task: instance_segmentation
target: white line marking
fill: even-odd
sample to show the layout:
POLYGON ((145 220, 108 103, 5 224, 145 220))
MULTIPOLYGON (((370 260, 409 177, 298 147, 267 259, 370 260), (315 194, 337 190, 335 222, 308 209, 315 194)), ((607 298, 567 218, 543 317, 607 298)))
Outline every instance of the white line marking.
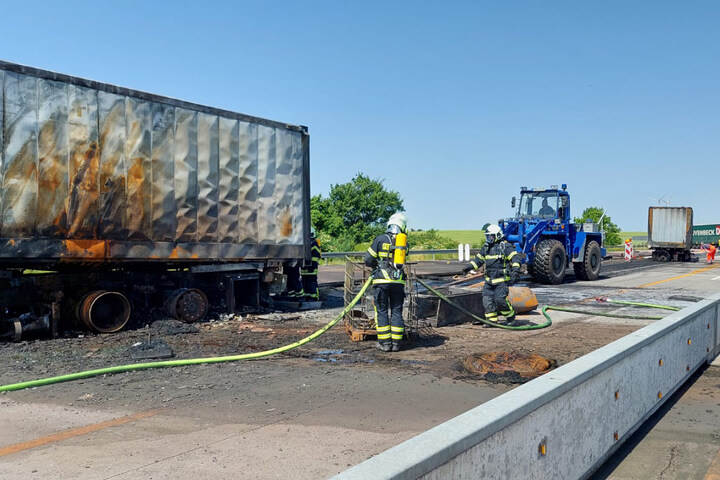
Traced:
POLYGON ((715 280, 720 279, 720 276, 717 276, 713 278, 710 280, 715 280))

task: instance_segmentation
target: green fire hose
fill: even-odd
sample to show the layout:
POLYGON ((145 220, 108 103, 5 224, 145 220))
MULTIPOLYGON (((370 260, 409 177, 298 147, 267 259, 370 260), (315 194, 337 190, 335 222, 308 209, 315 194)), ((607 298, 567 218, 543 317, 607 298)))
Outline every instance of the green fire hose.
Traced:
POLYGON ((344 316, 360 299, 371 284, 372 277, 362 287, 360 291, 350 303, 340 314, 322 328, 310 335, 292 344, 265 351, 246 354, 218 357, 201 358, 143 363, 123 365, 79 372, 58 376, 5 385, 0 385, 0 392, 12 391, 98 376, 108 374, 120 373, 137 370, 215 363, 229 362, 264 357, 288 351, 308 343, 323 334, 341 320, 344 316))
MULTIPOLYGON (((475 320, 490 326, 510 330, 531 330, 545 328, 552 324, 552 320, 547 311, 552 310, 598 316, 633 319, 657 320, 663 318, 658 316, 644 316, 617 314, 612 313, 574 309, 546 305, 542 308, 541 313, 548 321, 542 324, 532 325, 512 326, 504 325, 489 321, 472 313, 463 307, 453 301, 417 277, 417 281, 431 292, 450 305, 466 314, 475 320)), ((612 300, 605 297, 598 297, 595 299, 599 302, 633 306, 664 309, 676 311, 681 309, 676 307, 644 303, 616 300, 612 300)))
POLYGON ((493 327, 510 330, 532 330, 545 328, 551 325, 552 321, 549 315, 545 314, 545 309, 550 307, 546 307, 542 310, 547 322, 541 324, 533 325, 512 326, 500 324, 495 322, 489 321, 472 313, 460 305, 454 302, 444 295, 430 286, 419 278, 415 278, 418 282, 439 298, 455 308, 461 311, 475 320, 482 323, 493 327))

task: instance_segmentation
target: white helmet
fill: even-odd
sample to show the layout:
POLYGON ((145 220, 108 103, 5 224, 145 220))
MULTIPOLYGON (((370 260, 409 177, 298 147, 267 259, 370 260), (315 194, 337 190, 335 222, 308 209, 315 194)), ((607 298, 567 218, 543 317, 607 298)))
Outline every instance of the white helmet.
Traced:
POLYGON ((387 223, 387 231, 394 234, 401 233, 406 233, 407 227, 407 219, 405 215, 401 213, 394 213, 389 219, 387 223))
POLYGON ((489 243, 493 243, 500 240, 503 236, 503 231, 499 226, 495 224, 491 224, 486 228, 485 233, 486 241, 489 243))

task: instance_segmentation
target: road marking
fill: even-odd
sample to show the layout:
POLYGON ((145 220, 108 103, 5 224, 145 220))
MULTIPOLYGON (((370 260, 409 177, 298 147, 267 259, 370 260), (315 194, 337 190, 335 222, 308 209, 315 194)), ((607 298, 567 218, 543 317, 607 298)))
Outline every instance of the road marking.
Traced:
POLYGON ((638 286, 637 288, 643 288, 674 280, 704 272, 720 267, 720 265, 714 265, 699 269, 693 272, 661 280, 638 286))
POLYGON ((718 452, 706 473, 704 480, 720 480, 720 450, 718 452))
POLYGON ((711 279, 714 280, 720 279, 720 276, 717 276, 713 278, 711 279))
POLYGON ((110 420, 65 431, 28 441, 0 448, 0 457, 45 445, 94 432, 116 426, 136 421, 156 415, 165 409, 156 409, 110 420))

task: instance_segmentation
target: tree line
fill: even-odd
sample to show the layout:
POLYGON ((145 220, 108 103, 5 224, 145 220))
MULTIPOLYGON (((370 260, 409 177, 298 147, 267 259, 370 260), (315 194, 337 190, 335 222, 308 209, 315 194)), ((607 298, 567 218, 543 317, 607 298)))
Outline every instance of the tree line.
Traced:
MULTIPOLYGON (((381 179, 372 179, 362 173, 358 173, 350 182, 332 185, 328 196, 316 195, 311 198, 311 218, 317 232, 317 237, 325 251, 364 251, 374 238, 385 231, 387 221, 393 213, 404 211, 403 199, 399 193, 385 188, 381 179)), ((410 228, 409 241, 414 249, 452 249, 457 247, 457 241, 441 235, 435 230, 420 231, 410 228)), ((609 245, 621 245, 620 229, 606 214, 602 220, 606 234, 605 243, 609 245)), ((599 221, 603 214, 603 209, 596 207, 585 208, 580 217, 573 218, 576 223, 582 223, 587 220, 599 221)), ((470 246, 478 249, 481 244, 470 246)))

